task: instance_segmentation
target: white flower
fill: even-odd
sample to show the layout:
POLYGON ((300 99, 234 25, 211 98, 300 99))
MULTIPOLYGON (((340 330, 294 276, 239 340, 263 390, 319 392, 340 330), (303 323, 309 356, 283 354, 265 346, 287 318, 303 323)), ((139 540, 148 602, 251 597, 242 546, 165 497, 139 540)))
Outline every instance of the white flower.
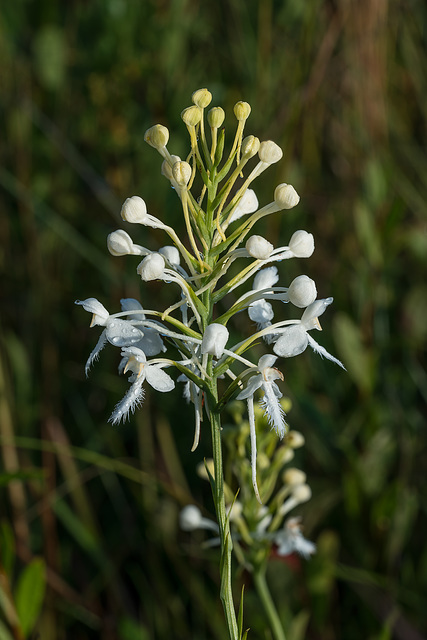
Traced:
MULTIPOLYGON (((139 348, 144 352, 146 356, 154 356, 161 352, 165 352, 166 348, 161 337, 159 332, 162 328, 162 324, 159 324, 159 329, 148 327, 142 327, 141 332, 142 330, 143 335, 142 339, 132 345, 139 348)), ((142 305, 136 299, 130 298, 120 300, 122 311, 129 311, 128 319, 131 321, 140 321, 145 320, 145 316, 142 305)))
POLYGON ((295 552, 307 559, 313 554, 315 553, 316 545, 312 542, 304 538, 301 531, 300 518, 289 518, 285 523, 283 529, 279 530, 274 537, 274 541, 278 547, 277 551, 278 555, 285 556, 295 552))
POLYGON ((327 352, 325 348, 318 344, 307 332, 315 328, 321 331, 321 327, 318 318, 333 301, 332 297, 324 299, 318 300, 309 305, 305 310, 300 320, 284 328, 280 329, 280 336, 273 347, 273 351, 280 357, 292 357, 300 354, 310 345, 315 352, 334 362, 345 369, 344 365, 336 358, 327 352))
POLYGON ((122 400, 117 404, 109 420, 113 424, 118 424, 122 419, 126 420, 130 412, 134 412, 137 407, 141 404, 144 397, 144 392, 142 385, 145 380, 156 390, 162 392, 168 392, 174 389, 175 384, 172 378, 163 371, 163 367, 170 363, 158 360, 153 363, 147 362, 146 357, 143 351, 136 347, 125 347, 120 351, 123 357, 118 370, 123 372, 132 371, 129 380, 132 384, 122 400))
POLYGON ((216 323, 212 323, 207 326, 203 336, 201 347, 201 354, 207 354, 214 355, 216 359, 220 358, 223 354, 225 346, 228 340, 229 334, 228 330, 224 325, 216 323))
POLYGON ((257 197, 255 193, 252 189, 247 189, 243 194, 236 207, 229 221, 231 223, 237 220, 243 216, 254 212, 257 210, 259 205, 257 197))
POLYGON ((256 497, 261 502, 257 485, 256 476, 256 436, 254 406, 254 394, 260 388, 264 394, 260 403, 263 408, 270 424, 275 430, 281 439, 286 431, 287 425, 284 419, 284 412, 279 400, 283 396, 274 380, 279 379, 283 380, 283 376, 280 371, 272 367, 278 357, 268 354, 266 354, 259 359, 258 364, 254 369, 258 374, 251 377, 246 388, 238 394, 237 399, 241 400, 246 399, 247 401, 249 422, 250 426, 252 482, 256 497))

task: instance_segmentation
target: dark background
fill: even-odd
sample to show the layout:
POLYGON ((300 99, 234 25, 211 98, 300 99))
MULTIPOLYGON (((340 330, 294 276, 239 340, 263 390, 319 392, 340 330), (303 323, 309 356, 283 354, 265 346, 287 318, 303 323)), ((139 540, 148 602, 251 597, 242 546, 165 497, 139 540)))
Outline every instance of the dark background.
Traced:
MULTIPOLYGON (((227 113, 226 124, 231 138, 234 123, 232 105, 246 99, 253 109, 245 132, 280 143, 285 157, 256 184, 260 204, 270 203, 275 185, 283 181, 293 184, 302 198, 297 209, 271 218, 258 228, 279 247, 299 227, 314 233, 317 248, 309 262, 289 264, 289 280, 302 271, 315 279, 320 297, 335 296, 323 319, 320 342, 346 364, 347 373, 310 352, 285 363, 286 391, 293 403, 289 423, 304 434, 307 443, 301 461, 314 495, 304 509, 305 534, 318 543, 318 553, 309 563, 270 562, 270 578, 278 608, 295 621, 289 639, 332 640, 418 640, 427 634, 425 599, 427 588, 426 512, 426 402, 425 341, 427 333, 427 162, 426 155, 427 55, 426 46, 427 6, 418 0, 259 1, 131 0, 16 1, 3 3, 0 12, 0 224, 1 250, 0 435, 3 444, 0 495, 3 577, 14 598, 26 566, 34 556, 45 558, 48 587, 37 629, 41 640, 225 638, 218 596, 217 551, 199 548, 204 536, 183 534, 178 527, 179 508, 194 500, 212 512, 208 486, 195 474, 195 465, 210 453, 206 429, 198 452, 190 454, 194 418, 177 391, 163 396, 149 391, 142 410, 127 424, 114 429, 106 420, 127 386, 116 374, 117 353, 107 349, 87 382, 83 365, 99 334, 88 328, 89 316, 73 305, 75 298, 98 297, 112 313, 122 296, 143 298, 133 259, 112 258, 106 250, 106 234, 118 227, 121 202, 132 194, 144 197, 151 213, 182 230, 182 218, 174 195, 160 172, 160 157, 142 141, 146 129, 159 121, 171 130, 170 152, 184 156, 189 142, 180 114, 195 89, 207 86, 227 113)), ((246 623, 253 638, 269 638, 247 576, 246 623)), ((162 233, 142 228, 132 233, 136 243, 155 248, 166 242, 162 233)), ((168 292, 152 284, 148 290, 160 310, 169 301, 168 292)), ((0 620, 10 619, 0 606, 0 620)))

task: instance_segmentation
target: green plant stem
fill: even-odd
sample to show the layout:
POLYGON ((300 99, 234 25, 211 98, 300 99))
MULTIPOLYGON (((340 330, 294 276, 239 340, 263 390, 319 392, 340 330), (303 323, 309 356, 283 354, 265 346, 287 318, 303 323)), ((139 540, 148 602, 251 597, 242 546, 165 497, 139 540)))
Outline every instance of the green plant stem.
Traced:
MULTIPOLYGON (((224 482, 221 437, 221 423, 220 414, 214 411, 210 408, 209 412, 211 425, 212 437, 212 444, 214 467, 214 483, 212 487, 214 503, 220 532, 221 548, 220 574, 221 582, 221 599, 225 615, 230 640, 239 640, 239 635, 233 599, 231 580, 231 565, 232 543, 228 517, 227 519, 224 491, 224 482)), ((216 380, 210 384, 212 397, 211 400, 217 401, 217 385, 216 380)))
POLYGON ((254 570, 253 576, 256 589, 262 603, 272 631, 275 640, 286 640, 282 625, 268 587, 266 579, 266 565, 265 563, 254 570))

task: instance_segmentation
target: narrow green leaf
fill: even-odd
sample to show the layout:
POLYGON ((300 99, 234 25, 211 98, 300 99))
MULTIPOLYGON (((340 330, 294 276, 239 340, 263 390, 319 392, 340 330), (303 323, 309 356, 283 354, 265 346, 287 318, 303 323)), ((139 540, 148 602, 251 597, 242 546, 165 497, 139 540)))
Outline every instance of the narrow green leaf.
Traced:
POLYGON ((204 458, 204 463, 207 475, 208 475, 209 480, 211 487, 211 489, 214 496, 215 494, 215 479, 209 469, 206 458, 204 458))
POLYGON ((228 584, 228 565, 227 563, 229 551, 230 537, 230 533, 227 533, 222 551, 220 562, 220 573, 221 577, 220 594, 221 600, 224 600, 225 594, 228 584))
POLYGON ((15 596, 16 608, 21 627, 24 635, 27 636, 34 626, 40 613, 44 597, 46 584, 45 565, 43 558, 34 558, 21 574, 17 586, 15 596))
POLYGON ((242 637, 243 621, 243 613, 244 593, 245 585, 243 584, 242 586, 240 603, 239 607, 238 618, 238 627, 239 639, 243 638, 242 637))

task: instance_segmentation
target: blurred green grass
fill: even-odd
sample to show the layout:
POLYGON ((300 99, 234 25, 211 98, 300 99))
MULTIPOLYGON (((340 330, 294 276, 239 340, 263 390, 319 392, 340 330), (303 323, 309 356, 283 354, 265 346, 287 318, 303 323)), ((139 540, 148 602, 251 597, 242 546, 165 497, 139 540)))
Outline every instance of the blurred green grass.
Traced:
MULTIPOLYGON (((3 470, 0 474, 1 560, 12 594, 18 594, 20 578, 33 557, 45 559, 47 590, 38 629, 42 639, 223 638, 225 632, 217 599, 216 552, 202 552, 197 535, 190 539, 177 531, 178 508, 192 498, 210 506, 208 489, 195 475, 195 464, 210 452, 206 433, 197 454, 190 454, 193 416, 184 406, 177 424, 175 396, 162 401, 152 393, 134 421, 116 430, 105 421, 126 384, 115 375, 115 354, 105 352, 87 383, 83 366, 95 338, 72 301, 95 295, 111 310, 122 296, 141 297, 131 261, 110 258, 105 246, 106 234, 118 226, 120 204, 128 195, 141 194, 153 214, 181 225, 173 195, 160 174, 155 153, 142 142, 145 129, 159 121, 171 129, 171 151, 180 155, 188 142, 179 116, 196 87, 209 86, 217 103, 229 110, 237 99, 248 100, 253 108, 247 131, 280 143, 285 159, 268 174, 258 195, 264 205, 278 182, 291 182, 302 196, 298 209, 269 219, 265 232, 286 242, 296 228, 314 232, 317 251, 306 265, 289 265, 289 275, 301 269, 316 280, 320 296, 333 295, 336 302, 325 317, 323 343, 346 363, 348 375, 310 353, 285 363, 286 391, 294 403, 289 422, 307 437, 303 463, 315 496, 303 511, 308 536, 319 541, 319 554, 296 573, 277 561, 270 566, 275 598, 295 620, 290 640, 417 639, 427 634, 424 607, 427 579, 425 462, 427 378, 425 368, 427 285, 426 33, 427 9, 420 0, 328 2, 266 1, 204 4, 195 0, 54 2, 17 0, 0 8, 0 189, 1 341, 0 430, 3 470)), ((247 576, 247 624, 255 637, 266 637, 247 576)), ((162 235, 145 230, 139 241, 146 246, 161 246, 162 235)), ((153 286, 149 295, 164 295, 153 286)))

